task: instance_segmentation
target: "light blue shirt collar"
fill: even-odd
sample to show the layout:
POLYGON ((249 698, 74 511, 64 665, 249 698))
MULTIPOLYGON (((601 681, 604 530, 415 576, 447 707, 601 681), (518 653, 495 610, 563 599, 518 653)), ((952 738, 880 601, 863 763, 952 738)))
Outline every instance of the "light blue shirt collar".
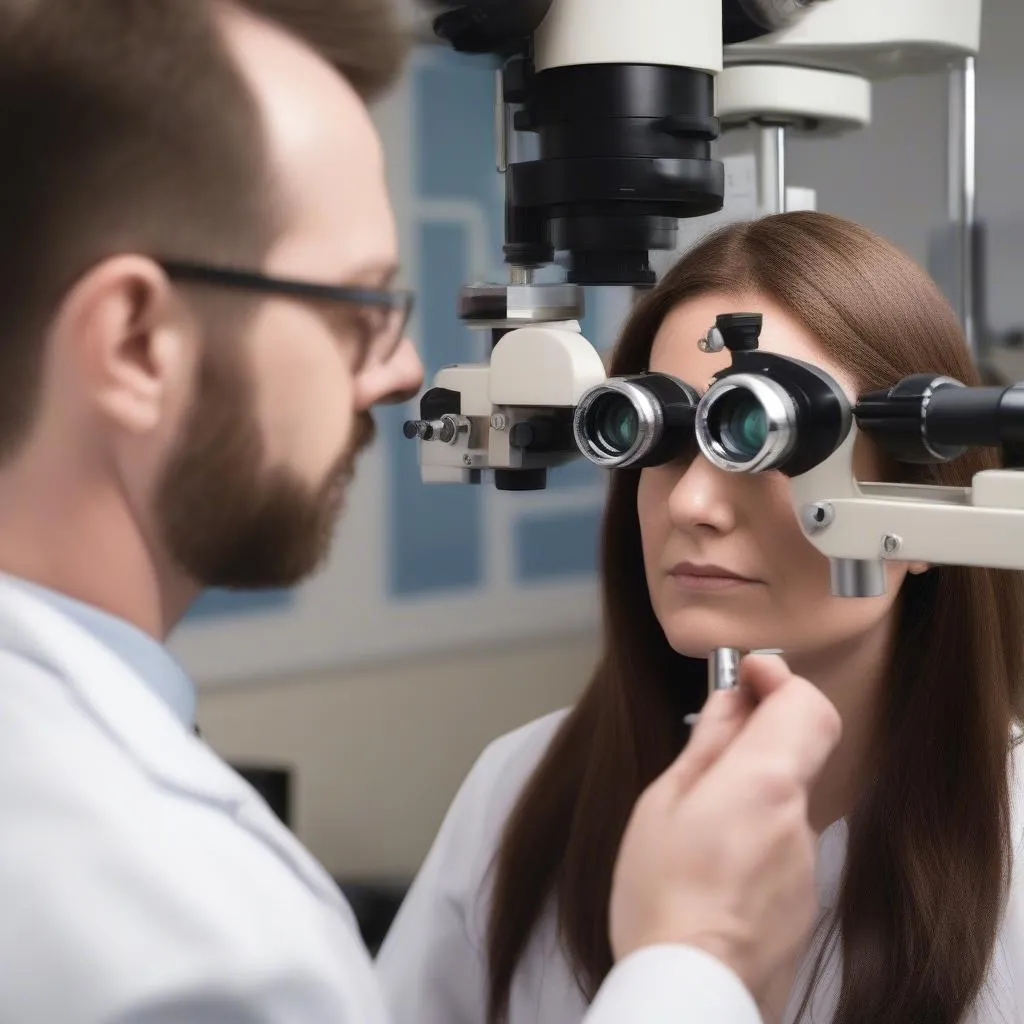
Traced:
POLYGON ((11 579, 13 583, 24 588, 48 603, 87 631, 128 665, 141 679, 173 712, 190 731, 195 726, 196 694, 194 684, 163 644, 128 621, 46 587, 21 579, 11 579))

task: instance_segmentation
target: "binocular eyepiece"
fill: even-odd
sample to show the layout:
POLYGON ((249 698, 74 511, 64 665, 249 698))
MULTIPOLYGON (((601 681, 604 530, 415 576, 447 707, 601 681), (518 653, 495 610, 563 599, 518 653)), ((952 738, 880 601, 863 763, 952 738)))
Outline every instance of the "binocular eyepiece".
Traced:
POLYGON ((671 460, 693 447, 695 415, 700 396, 693 387, 667 374, 649 373, 634 377, 612 378, 586 392, 577 407, 574 420, 574 434, 578 448, 587 459, 606 468, 621 468, 657 465, 671 460))
POLYGON ((651 372, 608 380, 584 393, 574 415, 574 436, 578 449, 589 461, 606 468, 641 468, 691 456, 699 450, 712 464, 725 471, 747 473, 779 470, 793 476, 807 471, 831 455, 848 435, 852 422, 851 405, 837 383, 818 368, 794 359, 758 350, 762 316, 755 313, 721 314, 707 335, 698 342, 701 351, 716 352, 728 347, 733 365, 717 375, 702 397, 692 386, 669 375, 651 372))
POLYGON ((793 478, 820 466, 845 442, 854 422, 899 463, 937 463, 951 461, 972 447, 996 447, 1015 465, 1024 462, 1024 384, 968 387, 958 380, 936 373, 915 373, 884 389, 870 391, 851 401, 833 378, 818 367, 793 358, 758 350, 761 314, 722 314, 698 345, 705 352, 731 351, 732 365, 715 375, 709 389, 700 397, 692 386, 667 374, 649 373, 609 379, 583 393, 574 413, 574 440, 581 455, 605 469, 641 468, 701 454, 715 466, 727 472, 750 473, 778 470, 793 478))

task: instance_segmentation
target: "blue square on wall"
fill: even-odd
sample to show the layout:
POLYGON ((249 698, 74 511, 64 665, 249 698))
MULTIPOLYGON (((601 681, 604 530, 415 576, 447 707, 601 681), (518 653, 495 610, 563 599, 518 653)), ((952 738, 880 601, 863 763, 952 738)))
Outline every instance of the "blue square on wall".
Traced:
POLYGON ((267 590, 248 592, 238 592, 219 589, 211 589, 204 592, 192 606, 186 617, 186 621, 193 621, 253 614, 264 614, 268 612, 283 612, 289 610, 294 604, 296 597, 295 590, 267 590))

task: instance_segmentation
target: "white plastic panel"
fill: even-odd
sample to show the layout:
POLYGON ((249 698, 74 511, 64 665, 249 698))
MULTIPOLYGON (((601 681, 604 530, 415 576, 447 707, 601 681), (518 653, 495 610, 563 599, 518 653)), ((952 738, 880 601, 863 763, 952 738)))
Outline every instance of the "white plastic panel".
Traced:
POLYGON ((868 126, 871 119, 871 85, 867 80, 848 74, 806 68, 763 64, 728 67, 717 77, 717 101, 718 115, 723 122, 744 123, 755 117, 777 117, 783 120, 814 118, 820 120, 820 134, 835 133, 868 126))
POLYGON ((801 64, 846 71, 876 80, 939 70, 956 58, 977 54, 980 46, 981 0, 821 0, 808 14, 789 29, 730 47, 725 56, 725 64, 754 61, 801 64))
POLYGON ((545 20, 535 34, 535 62, 538 72, 553 67, 599 63, 631 63, 679 66, 713 72, 721 70, 723 60, 721 0, 556 0, 545 20))
POLYGON ((584 391, 606 379, 604 364, 596 348, 575 329, 553 326, 535 326, 518 329, 503 336, 491 354, 489 389, 491 402, 496 406, 539 406, 568 407, 576 405, 584 391))

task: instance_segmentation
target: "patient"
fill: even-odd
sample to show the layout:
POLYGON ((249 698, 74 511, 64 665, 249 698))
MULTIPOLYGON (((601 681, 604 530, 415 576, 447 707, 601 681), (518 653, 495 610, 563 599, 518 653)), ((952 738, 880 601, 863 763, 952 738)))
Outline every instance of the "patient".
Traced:
MULTIPOLYGON (((842 714, 845 735, 813 792, 809 812, 819 831, 820 920, 792 988, 780 982, 777 1020, 822 1024, 1009 1024, 1024 1021, 1024 882, 1011 871, 1022 842, 1020 755, 1024 605, 1021 573, 888 562, 888 592, 879 598, 832 598, 828 562, 803 538, 782 474, 738 475, 719 471, 697 454, 657 468, 614 472, 603 529, 604 651, 580 702, 501 738, 485 750, 458 794, 378 959, 395 1020, 429 1024, 576 1024, 613 962, 608 939, 609 893, 616 851, 634 802, 688 740, 684 720, 706 697, 706 655, 712 647, 781 648, 791 668, 821 687, 842 714)), ((855 224, 821 213, 790 213, 721 229, 685 256, 637 306, 616 349, 610 373, 668 372, 702 390, 730 358, 699 352, 696 342, 722 312, 763 312, 762 348, 821 365, 853 395, 926 370, 978 384, 956 317, 929 277, 902 252, 855 224)), ((973 452, 946 466, 891 466, 862 436, 856 466, 860 478, 961 484, 996 461, 992 452, 973 452)))

